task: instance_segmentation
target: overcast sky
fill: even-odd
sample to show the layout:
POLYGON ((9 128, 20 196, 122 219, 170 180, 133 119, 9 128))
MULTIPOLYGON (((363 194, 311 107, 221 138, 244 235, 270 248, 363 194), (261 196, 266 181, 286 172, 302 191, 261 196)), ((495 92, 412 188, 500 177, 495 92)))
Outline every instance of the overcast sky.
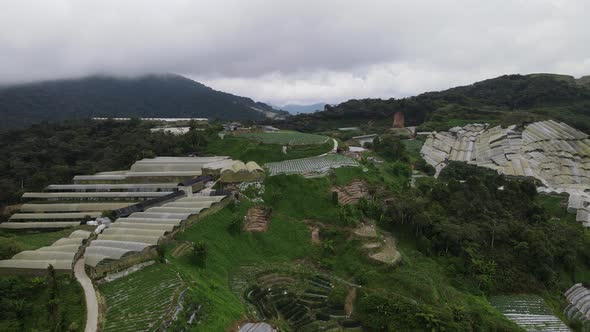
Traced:
POLYGON ((88 0, 0 0, 0 84, 80 76, 97 73, 125 75, 170 72, 185 75, 217 89, 280 105, 287 103, 339 102, 352 98, 377 97, 402 97, 426 91, 443 89, 509 73, 553 72, 579 76, 590 74, 590 0, 332 0, 199 0, 88 0))

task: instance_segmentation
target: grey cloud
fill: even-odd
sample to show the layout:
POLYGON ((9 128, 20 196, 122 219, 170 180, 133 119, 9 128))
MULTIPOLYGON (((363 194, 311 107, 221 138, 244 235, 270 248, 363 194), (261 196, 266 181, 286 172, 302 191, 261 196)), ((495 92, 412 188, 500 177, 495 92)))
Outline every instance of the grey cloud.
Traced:
POLYGON ((590 27, 585 16, 590 7, 587 0, 508 0, 486 1, 464 0, 426 0, 408 1, 382 0, 354 1, 350 0, 298 1, 229 0, 225 1, 153 0, 56 0, 50 1, 0 0, 0 84, 5 83, 78 76, 96 73, 127 75, 160 72, 174 72, 187 75, 211 85, 215 88, 276 103, 294 102, 339 101, 354 97, 398 97, 432 89, 440 89, 505 73, 552 72, 581 75, 590 73, 590 27))

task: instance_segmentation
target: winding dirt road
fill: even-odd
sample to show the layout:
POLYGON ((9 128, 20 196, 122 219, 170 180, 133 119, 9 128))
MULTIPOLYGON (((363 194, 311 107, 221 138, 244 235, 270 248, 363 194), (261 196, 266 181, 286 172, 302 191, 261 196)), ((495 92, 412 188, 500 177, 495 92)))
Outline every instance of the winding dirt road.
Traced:
POLYGON ((87 275, 84 268, 85 266, 85 258, 80 258, 76 263, 74 269, 76 278, 82 287, 83 287, 86 301, 86 305, 87 317, 86 323, 85 332, 96 332, 98 325, 98 303, 94 287, 91 281, 87 275))

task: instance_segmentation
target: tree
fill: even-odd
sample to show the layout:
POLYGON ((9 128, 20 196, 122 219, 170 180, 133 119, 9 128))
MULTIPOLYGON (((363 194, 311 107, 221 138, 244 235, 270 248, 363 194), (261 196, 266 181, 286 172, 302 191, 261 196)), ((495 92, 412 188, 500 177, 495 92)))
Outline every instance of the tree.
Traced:
POLYGON ((202 241, 199 241, 193 244, 193 256, 196 260, 199 265, 203 266, 205 263, 207 257, 208 251, 208 249, 206 243, 202 241))
POLYGON ((382 157, 389 160, 396 160, 407 161, 408 158, 406 153, 405 146, 400 139, 390 134, 380 136, 373 141, 374 151, 382 157))

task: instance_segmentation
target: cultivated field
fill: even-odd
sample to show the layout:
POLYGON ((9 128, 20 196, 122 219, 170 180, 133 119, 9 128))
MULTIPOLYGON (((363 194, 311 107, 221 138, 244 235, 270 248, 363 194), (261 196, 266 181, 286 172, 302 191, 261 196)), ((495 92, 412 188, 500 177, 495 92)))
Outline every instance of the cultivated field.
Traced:
POLYGON ((154 264, 128 276, 111 282, 101 286, 100 290, 106 299, 107 307, 106 320, 104 331, 156 331, 175 307, 175 299, 183 286, 183 282, 173 270, 162 264, 154 264))
POLYGON ((265 164, 265 168, 269 170, 271 175, 282 174, 292 174, 315 173, 327 172, 329 169, 350 166, 358 166, 358 163, 354 160, 345 156, 335 154, 333 155, 329 155, 298 159, 288 160, 280 162, 270 163, 265 164))
POLYGON ((244 137, 254 139, 266 144, 295 145, 308 145, 321 144, 326 142, 329 138, 329 137, 321 135, 287 131, 282 131, 280 132, 249 133, 240 134, 241 137, 244 137))
POLYGON ((499 311, 509 319, 528 331, 569 331, 569 328, 558 318, 554 315, 541 297, 534 295, 507 295, 505 296, 494 296, 490 298, 490 303, 499 311))

